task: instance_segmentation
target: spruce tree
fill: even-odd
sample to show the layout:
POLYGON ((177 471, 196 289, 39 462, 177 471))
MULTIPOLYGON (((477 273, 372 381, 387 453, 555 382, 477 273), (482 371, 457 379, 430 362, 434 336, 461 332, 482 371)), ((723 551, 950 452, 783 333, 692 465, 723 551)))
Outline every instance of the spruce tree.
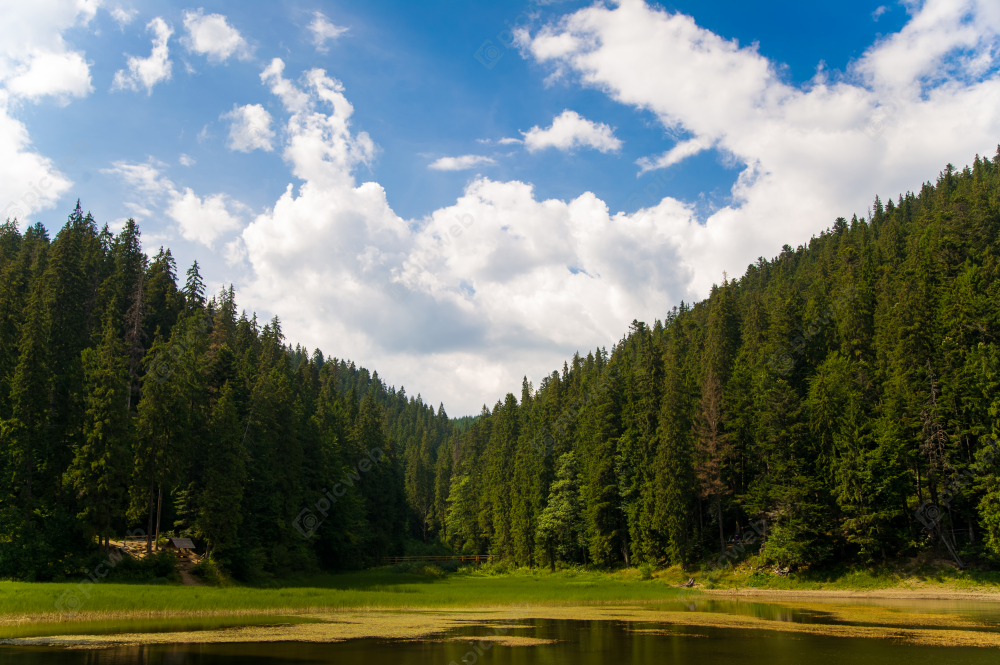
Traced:
POLYGON ((116 327, 108 319, 101 345, 97 349, 88 348, 83 351, 84 389, 86 409, 82 442, 74 448, 74 457, 67 473, 67 481, 76 493, 80 511, 77 515, 89 534, 98 536, 99 542, 108 540, 116 526, 121 524, 125 514, 128 482, 132 456, 132 422, 128 407, 129 385, 123 344, 118 337, 116 327))

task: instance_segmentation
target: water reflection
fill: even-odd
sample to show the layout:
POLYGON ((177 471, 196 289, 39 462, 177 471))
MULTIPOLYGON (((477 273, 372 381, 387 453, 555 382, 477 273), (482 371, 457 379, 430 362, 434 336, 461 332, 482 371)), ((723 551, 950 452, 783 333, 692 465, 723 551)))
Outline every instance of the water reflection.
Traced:
MULTIPOLYGON (((540 646, 518 647, 495 645, 489 649, 477 649, 477 639, 493 633, 485 626, 467 627, 430 640, 394 641, 365 639, 326 644, 296 642, 145 646, 92 650, 0 646, 0 665, 234 665, 323 664, 354 665, 382 663, 445 665, 463 662, 467 665, 594 665, 607 663, 645 665, 667 663, 705 665, 737 662, 741 665, 789 665, 837 663, 900 665, 996 664, 995 649, 915 646, 881 639, 840 638, 747 629, 726 629, 615 621, 524 620, 511 634, 558 641, 540 646)), ((771 611, 762 603, 755 611, 771 611)))

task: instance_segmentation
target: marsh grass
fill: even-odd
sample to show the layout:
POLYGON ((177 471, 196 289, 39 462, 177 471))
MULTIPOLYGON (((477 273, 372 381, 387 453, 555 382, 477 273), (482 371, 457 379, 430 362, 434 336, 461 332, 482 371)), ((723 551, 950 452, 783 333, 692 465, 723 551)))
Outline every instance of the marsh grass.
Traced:
MULTIPOLYGON (((498 607, 526 603, 530 606, 625 604, 670 602, 701 588, 820 591, 940 590, 1000 592, 1000 573, 988 571, 961 571, 938 562, 895 563, 873 568, 839 568, 797 571, 784 576, 761 570, 752 559, 714 573, 674 567, 654 572, 650 566, 612 571, 596 571, 574 566, 558 570, 515 568, 503 563, 480 566, 406 564, 352 573, 307 575, 267 581, 255 586, 239 585, 221 578, 215 568, 194 571, 220 586, 195 587, 163 584, 123 584, 106 581, 92 586, 73 620, 124 619, 175 616, 248 615, 365 608, 378 609, 498 607), (691 577, 695 577, 695 590, 677 588, 691 577)), ((0 582, 0 625, 28 620, 63 621, 54 603, 75 583, 0 582)))
MULTIPOLYGON (((261 586, 203 587, 100 583, 91 588, 80 609, 86 617, 98 613, 112 613, 120 617, 168 614, 241 613, 285 609, 316 609, 502 606, 516 603, 541 604, 589 604, 668 601, 678 593, 660 580, 643 581, 634 569, 615 572, 572 570, 555 572, 521 569, 501 574, 492 569, 463 571, 449 574, 434 566, 423 566, 408 572, 399 572, 386 568, 347 574, 303 576, 270 581, 261 586)), ((68 583, 0 582, 0 617, 51 615, 58 620, 55 602, 67 590, 76 586, 68 583)))

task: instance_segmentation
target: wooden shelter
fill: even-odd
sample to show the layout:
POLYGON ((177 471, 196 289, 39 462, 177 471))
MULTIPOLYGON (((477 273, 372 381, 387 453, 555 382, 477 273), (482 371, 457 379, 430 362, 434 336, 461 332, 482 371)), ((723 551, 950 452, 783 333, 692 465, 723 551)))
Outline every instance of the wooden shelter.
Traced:
POLYGON ((164 549, 189 550, 193 551, 196 547, 190 538, 168 538, 166 544, 164 545, 164 549))

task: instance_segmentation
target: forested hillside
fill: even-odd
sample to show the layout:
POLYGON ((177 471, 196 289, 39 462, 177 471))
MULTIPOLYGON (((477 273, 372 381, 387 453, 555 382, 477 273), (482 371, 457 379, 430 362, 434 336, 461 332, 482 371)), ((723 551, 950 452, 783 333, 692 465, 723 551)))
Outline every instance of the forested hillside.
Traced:
POLYGON ((231 288, 208 298, 195 263, 182 281, 168 249, 147 258, 134 222, 114 236, 77 208, 53 239, 39 223, 22 233, 9 221, 0 231, 0 577, 47 579, 74 572, 87 548, 135 529, 190 536, 236 577, 371 565, 415 542, 442 543, 455 551, 496 554, 519 564, 549 566, 558 561, 614 565, 693 563, 724 550, 735 535, 752 530, 764 561, 795 566, 847 561, 862 563, 934 549, 963 560, 1000 555, 1000 458, 990 443, 1000 432, 1000 264, 1000 155, 959 171, 949 165, 935 183, 884 204, 877 198, 867 218, 841 219, 805 247, 786 247, 774 261, 759 260, 740 278, 723 280, 704 302, 680 305, 650 325, 636 321, 612 350, 595 349, 472 418, 453 419, 349 361, 287 345, 277 317, 264 325, 238 308, 231 288))

